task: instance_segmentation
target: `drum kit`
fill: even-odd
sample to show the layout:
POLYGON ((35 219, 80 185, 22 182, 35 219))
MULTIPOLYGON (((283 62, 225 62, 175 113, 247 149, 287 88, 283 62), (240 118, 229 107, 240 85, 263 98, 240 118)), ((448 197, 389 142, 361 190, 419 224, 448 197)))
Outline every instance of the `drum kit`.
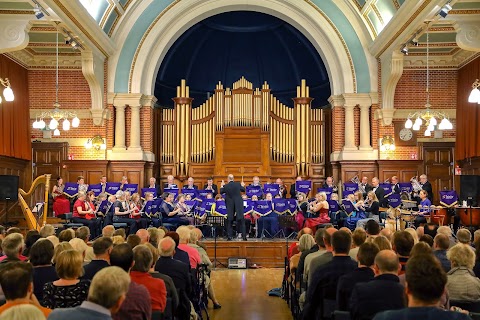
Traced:
MULTIPOLYGON (((396 230, 401 229, 402 230, 409 227, 414 228, 414 222, 417 217, 423 213, 421 213, 412 209, 417 208, 417 202, 410 200, 402 200, 402 205, 397 208, 390 208, 386 210, 387 216, 390 220, 395 220, 396 230)), ((447 208, 439 206, 438 207, 432 206, 430 209, 430 213, 426 215, 427 222, 431 222, 441 226, 442 225, 448 225, 449 223, 448 219, 447 208)), ((480 215, 479 213, 474 220, 473 226, 474 225, 480 226, 480 215)), ((471 208, 476 209, 480 214, 480 208, 471 208)), ((465 220, 469 217, 463 217, 465 220)), ((471 225, 467 224, 463 223, 466 225, 471 225)))

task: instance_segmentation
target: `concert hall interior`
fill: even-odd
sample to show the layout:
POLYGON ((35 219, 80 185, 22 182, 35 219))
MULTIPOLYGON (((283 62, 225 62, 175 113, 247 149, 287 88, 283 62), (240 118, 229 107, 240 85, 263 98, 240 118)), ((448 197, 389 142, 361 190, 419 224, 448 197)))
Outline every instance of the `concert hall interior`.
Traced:
MULTIPOLYGON (((107 225, 141 236, 143 229, 162 227, 171 232, 184 225, 202 231, 204 251, 216 268, 283 268, 290 272, 291 247, 300 256, 297 245, 305 229, 315 238, 315 231, 332 227, 350 232, 367 228, 369 219, 397 234, 410 227, 420 235, 426 229, 446 227, 454 237, 458 230, 468 229, 472 235, 480 226, 480 0, 4 0, 0 0, 0 226, 19 228, 25 238, 29 230, 53 225, 58 235, 63 229, 89 226, 89 248, 107 225)), ((287 276, 276 279, 288 304, 279 319, 308 319, 311 297, 299 304, 294 295, 303 288, 287 276)), ((209 315, 216 320, 238 313, 238 319, 268 319, 270 314, 223 305, 222 313, 209 307, 209 315)), ((233 298, 211 271, 218 298, 209 288, 216 309, 233 298)), ((206 317, 200 300, 190 299, 198 313, 206 317)), ((236 270, 235 281, 263 272, 240 273, 236 270)))

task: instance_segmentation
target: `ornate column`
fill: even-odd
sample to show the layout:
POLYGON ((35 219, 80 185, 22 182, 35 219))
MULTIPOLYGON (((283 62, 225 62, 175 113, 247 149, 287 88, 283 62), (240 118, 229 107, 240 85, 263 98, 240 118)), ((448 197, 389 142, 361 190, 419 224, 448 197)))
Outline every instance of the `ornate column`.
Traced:
POLYGON ((118 151, 122 151, 126 150, 125 141, 125 125, 126 127, 125 120, 125 110, 126 106, 125 105, 121 105, 119 106, 115 106, 115 144, 113 148, 113 150, 118 151))
POLYGON ((361 104, 359 105, 360 109, 360 145, 359 150, 372 150, 371 144, 370 133, 370 106, 361 104))
POLYGON ((130 145, 127 150, 130 150, 141 151, 140 136, 140 110, 141 106, 140 105, 136 105, 134 106, 130 106, 131 110, 131 114, 130 135, 130 145))
POLYGON ((355 104, 349 104, 345 103, 343 107, 344 107, 345 113, 345 144, 343 150, 348 151, 358 150, 357 146, 355 144, 355 138, 354 123, 355 125, 354 116, 354 112, 355 104))

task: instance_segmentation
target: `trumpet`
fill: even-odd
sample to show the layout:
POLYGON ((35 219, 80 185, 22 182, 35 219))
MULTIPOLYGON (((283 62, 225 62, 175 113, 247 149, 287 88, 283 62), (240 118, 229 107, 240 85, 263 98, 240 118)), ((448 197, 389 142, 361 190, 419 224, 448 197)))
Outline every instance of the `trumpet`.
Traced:
POLYGON ((360 180, 359 179, 358 175, 355 175, 351 180, 351 182, 356 183, 358 186, 358 190, 363 194, 367 193, 366 192, 365 187, 362 185, 360 180))
POLYGON ((410 179, 413 189, 413 191, 416 193, 420 192, 423 188, 422 185, 418 182, 417 177, 418 176, 415 176, 410 179))

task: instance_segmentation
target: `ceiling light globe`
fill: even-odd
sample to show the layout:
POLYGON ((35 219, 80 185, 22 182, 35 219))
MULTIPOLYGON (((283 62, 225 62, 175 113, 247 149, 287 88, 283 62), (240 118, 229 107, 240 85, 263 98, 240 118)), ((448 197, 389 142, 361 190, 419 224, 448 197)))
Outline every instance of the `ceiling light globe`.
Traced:
POLYGON ((437 125, 437 121, 435 117, 433 117, 430 119, 430 123, 429 124, 434 126, 437 125))
POLYGON ((46 125, 43 119, 41 119, 38 124, 38 129, 42 129, 45 128, 46 125))
POLYGON ((413 124, 412 120, 411 120, 409 117, 405 123, 405 128, 409 129, 412 128, 413 124))
POLYGON ((478 88, 474 88, 471 92, 469 96, 468 101, 470 103, 479 103, 480 105, 480 90, 478 88))
POLYGON ((429 124, 427 128, 428 131, 434 131, 435 127, 433 126, 435 125, 429 124))
POLYGON ((79 127, 80 121, 81 120, 77 117, 76 117, 72 119, 72 127, 76 128, 79 127))
POLYGON ((417 117, 415 121, 414 125, 419 126, 423 125, 422 124, 422 119, 418 117, 417 117))
POLYGON ((11 90, 10 86, 9 86, 4 89, 3 94, 5 98, 6 101, 9 102, 14 101, 14 94, 12 89, 11 90))
POLYGON ((53 130, 57 129, 58 125, 58 121, 56 119, 52 118, 50 122, 49 127, 52 131, 53 130))
POLYGON ((424 136, 429 137, 431 136, 431 131, 427 129, 424 133, 424 136))
POLYGON ((60 131, 57 127, 57 129, 55 129, 53 135, 56 136, 60 136, 60 131))
POLYGON ((416 124, 414 124, 412 128, 415 132, 416 131, 420 130, 420 125, 416 124))
POLYGON ((70 121, 67 119, 66 118, 63 122, 63 130, 66 131, 70 130, 70 121))

